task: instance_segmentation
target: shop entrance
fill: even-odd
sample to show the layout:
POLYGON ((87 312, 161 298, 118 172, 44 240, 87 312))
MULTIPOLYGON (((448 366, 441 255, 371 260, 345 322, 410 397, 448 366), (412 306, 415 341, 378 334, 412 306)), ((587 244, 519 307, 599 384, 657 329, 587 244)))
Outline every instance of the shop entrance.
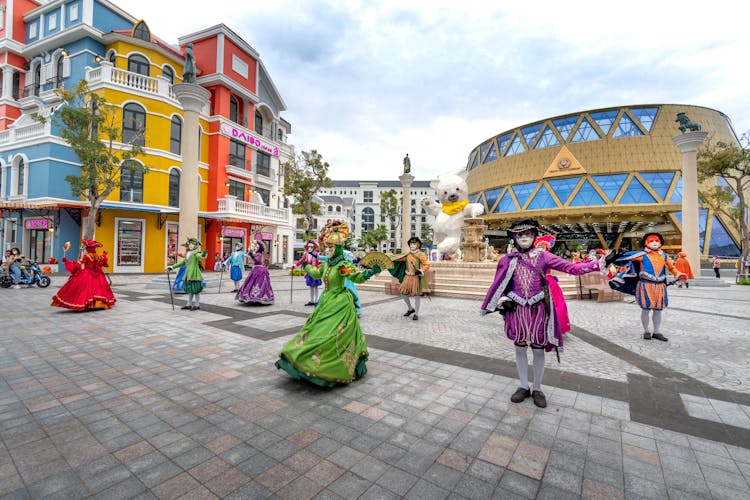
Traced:
POLYGON ((29 251, 28 256, 30 260, 40 263, 46 263, 50 256, 51 242, 50 232, 45 229, 33 229, 29 231, 29 251))
POLYGON ((239 243, 242 244, 244 250, 244 238, 224 236, 223 240, 222 249, 222 260, 226 260, 229 256, 234 250, 235 244, 239 243))

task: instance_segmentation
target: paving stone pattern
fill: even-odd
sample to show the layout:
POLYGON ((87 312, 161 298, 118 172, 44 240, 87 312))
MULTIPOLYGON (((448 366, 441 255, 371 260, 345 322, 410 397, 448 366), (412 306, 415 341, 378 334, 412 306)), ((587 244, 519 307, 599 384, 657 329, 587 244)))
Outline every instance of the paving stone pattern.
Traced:
POLYGON ((111 311, 77 313, 49 308, 50 297, 63 281, 58 277, 49 289, 0 290, 0 298, 24 305, 16 310, 3 308, 0 341, 0 498, 331 498, 602 498, 748 498, 750 474, 750 391, 746 386, 750 291, 740 287, 672 292, 663 330, 670 343, 640 341, 638 310, 632 303, 569 302, 574 329, 558 366, 550 354, 544 387, 550 406, 539 410, 529 401, 513 405, 508 399, 517 386, 510 343, 498 335, 502 325, 500 316, 479 317, 477 302, 443 298, 425 301, 417 323, 401 316, 405 307, 399 299, 371 292, 361 294, 365 305, 362 322, 371 352, 365 379, 330 391, 296 381, 272 367, 279 350, 309 314, 306 291, 298 280, 290 302, 289 277, 275 273, 276 305, 253 308, 235 303, 231 293, 203 293, 201 311, 180 311, 184 298, 176 297, 177 310, 172 312, 168 296, 146 288, 147 276, 113 276, 118 303, 111 311))

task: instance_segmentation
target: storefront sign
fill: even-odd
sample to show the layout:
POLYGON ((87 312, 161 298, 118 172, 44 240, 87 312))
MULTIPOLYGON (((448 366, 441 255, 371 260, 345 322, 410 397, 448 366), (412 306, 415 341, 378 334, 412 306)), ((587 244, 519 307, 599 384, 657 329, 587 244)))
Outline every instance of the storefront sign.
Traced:
POLYGON ((24 222, 24 227, 27 229, 49 229, 49 225, 50 223, 49 219, 26 219, 24 222))
POLYGON ((266 233, 262 232, 260 233, 256 233, 255 238, 257 240, 272 240, 273 238, 273 234, 271 233, 266 233))
POLYGON ((244 238, 245 236, 245 230, 236 228, 223 228, 222 232, 223 236, 240 238, 244 238))
POLYGON ((220 128, 222 134, 231 137, 247 144, 253 148, 270 154, 277 157, 279 156, 279 151, 278 147, 274 146, 252 134, 241 130, 223 122, 220 128))

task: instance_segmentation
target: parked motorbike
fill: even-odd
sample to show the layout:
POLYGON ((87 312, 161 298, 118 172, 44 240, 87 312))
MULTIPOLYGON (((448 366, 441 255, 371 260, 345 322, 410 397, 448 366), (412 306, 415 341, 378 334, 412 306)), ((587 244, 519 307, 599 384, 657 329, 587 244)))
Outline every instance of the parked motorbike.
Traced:
MULTIPOLYGON (((51 280, 49 276, 41 270, 37 262, 28 261, 20 266, 23 278, 18 284, 30 286, 35 284, 41 288, 46 288, 51 284, 51 280)), ((13 284, 11 277, 7 274, 0 276, 0 287, 5 288, 10 288, 13 284)))

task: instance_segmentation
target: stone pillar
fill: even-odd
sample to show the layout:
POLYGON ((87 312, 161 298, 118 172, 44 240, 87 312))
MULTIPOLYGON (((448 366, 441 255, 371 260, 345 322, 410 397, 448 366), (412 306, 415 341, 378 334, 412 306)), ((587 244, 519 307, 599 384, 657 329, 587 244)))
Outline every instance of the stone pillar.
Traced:
POLYGON ((415 179, 415 177, 409 174, 404 174, 399 177, 403 190, 402 199, 402 219, 401 223, 402 227, 401 234, 401 243, 402 251, 405 252, 409 251, 408 241, 411 236, 410 232, 411 220, 410 188, 410 187, 415 179))
POLYGON ((1 97, 10 99, 12 96, 12 84, 13 78, 14 68, 10 66, 6 66, 2 68, 3 75, 2 82, 1 97))
POLYGON ((200 202, 200 181, 198 165, 199 157, 199 139, 198 135, 199 125, 198 118, 201 111, 210 98, 210 92, 196 84, 178 84, 173 86, 173 91, 183 108, 184 116, 181 139, 182 160, 182 170, 180 178, 180 185, 179 202, 180 210, 178 234, 181 244, 191 237, 198 238, 198 213, 200 202))
POLYGON ((698 131, 689 132, 673 137, 673 141, 682 153, 682 251, 686 252, 688 261, 694 270, 696 277, 700 276, 700 261, 699 228, 698 219, 699 213, 697 167, 697 150, 707 136, 707 132, 698 131))

